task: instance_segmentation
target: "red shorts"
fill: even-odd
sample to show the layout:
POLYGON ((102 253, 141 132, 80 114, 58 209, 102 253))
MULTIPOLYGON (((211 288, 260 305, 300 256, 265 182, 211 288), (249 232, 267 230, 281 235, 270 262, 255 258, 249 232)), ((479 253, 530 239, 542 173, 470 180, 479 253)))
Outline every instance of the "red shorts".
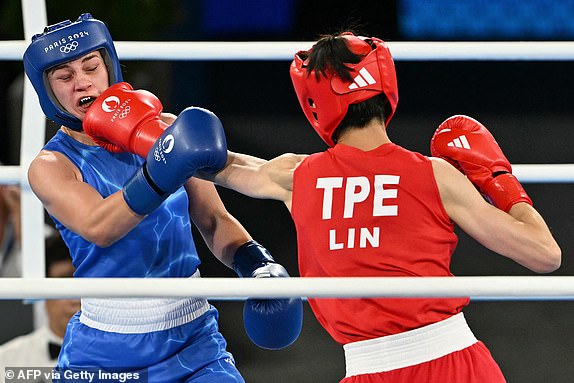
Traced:
POLYGON ((498 365, 484 344, 479 341, 471 346, 430 361, 389 371, 358 375, 344 378, 340 383, 464 383, 505 383, 506 381, 498 365))

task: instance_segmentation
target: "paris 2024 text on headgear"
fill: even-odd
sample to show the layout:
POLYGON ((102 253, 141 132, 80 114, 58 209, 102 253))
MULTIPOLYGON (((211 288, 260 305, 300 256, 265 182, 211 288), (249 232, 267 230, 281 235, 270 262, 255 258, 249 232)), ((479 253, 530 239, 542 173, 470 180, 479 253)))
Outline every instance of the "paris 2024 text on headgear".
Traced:
POLYGON ((101 50, 105 62, 110 76, 110 85, 119 82, 123 81, 119 60, 114 45, 113 40, 105 24, 101 21, 93 18, 91 14, 85 12, 74 22, 68 20, 46 27, 43 33, 34 35, 31 43, 24 53, 23 59, 25 71, 36 91, 44 114, 50 119, 57 123, 76 130, 82 130, 82 121, 70 114, 63 108, 55 97, 48 83, 46 74, 48 70, 60 64, 74 60, 96 50, 101 50))

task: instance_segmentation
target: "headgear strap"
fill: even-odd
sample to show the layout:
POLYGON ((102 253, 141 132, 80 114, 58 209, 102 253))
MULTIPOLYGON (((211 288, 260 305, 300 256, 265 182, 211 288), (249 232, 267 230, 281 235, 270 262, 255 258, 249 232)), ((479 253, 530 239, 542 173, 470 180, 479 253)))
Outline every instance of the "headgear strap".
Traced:
POLYGON ((396 75, 394 64, 389 48, 384 41, 373 37, 369 38, 356 36, 351 33, 345 33, 340 36, 345 39, 348 47, 353 53, 364 56, 358 64, 346 64, 354 81, 349 83, 336 76, 333 71, 327 71, 327 76, 316 76, 315 70, 307 74, 307 61, 302 57, 308 57, 313 50, 297 52, 290 68, 290 73, 297 97, 305 115, 320 137, 330 146, 334 145, 332 135, 347 113, 349 105, 362 102, 384 92, 390 104, 391 111, 384 122, 388 125, 396 109, 398 101, 398 91, 396 75))
POLYGON ((68 20, 46 27, 43 33, 34 35, 31 43, 24 53, 23 59, 25 71, 36 91, 44 114, 50 119, 60 124, 76 130, 82 130, 82 121, 73 116, 64 109, 54 95, 48 82, 46 72, 53 67, 76 59, 98 49, 103 49, 102 54, 108 70, 110 85, 123 81, 119 60, 110 34, 104 23, 94 18, 88 13, 84 13, 73 23, 68 20))

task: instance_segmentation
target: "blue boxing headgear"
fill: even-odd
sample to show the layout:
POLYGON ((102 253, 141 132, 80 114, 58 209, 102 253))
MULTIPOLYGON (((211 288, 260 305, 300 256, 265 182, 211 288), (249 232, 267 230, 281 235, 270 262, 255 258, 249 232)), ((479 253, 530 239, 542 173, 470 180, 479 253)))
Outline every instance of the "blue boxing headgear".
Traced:
POLYGON ((61 105, 53 93, 47 79, 47 71, 56 66, 79 58, 95 50, 100 50, 109 74, 109 85, 123 81, 119 60, 110 34, 104 23, 94 18, 88 13, 84 13, 74 22, 68 20, 46 27, 43 33, 34 35, 31 43, 24 53, 23 60, 26 74, 36 90, 43 112, 47 117, 55 122, 76 130, 82 130, 82 121, 68 113, 61 105))

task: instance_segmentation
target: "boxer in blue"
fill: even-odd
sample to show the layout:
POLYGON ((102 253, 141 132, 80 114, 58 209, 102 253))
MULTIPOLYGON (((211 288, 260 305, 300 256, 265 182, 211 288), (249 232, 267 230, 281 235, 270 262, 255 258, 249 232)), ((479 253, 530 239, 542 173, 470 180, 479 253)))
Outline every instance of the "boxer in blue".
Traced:
MULTIPOLYGON (((115 47, 105 24, 84 13, 74 23, 68 20, 47 27, 42 34, 35 35, 23 57, 25 70, 37 93, 45 116, 62 126, 32 162, 28 171, 30 185, 52 218, 70 250, 76 270, 74 277, 199 277, 199 259, 192 236, 191 223, 195 224, 214 255, 241 277, 289 277, 288 273, 243 227, 225 208, 213 184, 192 177, 196 171, 217 172, 225 165, 227 158, 226 139, 220 122, 215 114, 200 108, 186 108, 179 116, 163 113, 161 103, 149 92, 132 90, 123 80, 115 47), (110 117, 119 142, 126 142, 125 147, 102 142, 86 134, 82 122, 89 107, 107 89, 106 98, 98 100, 103 118, 90 121, 92 133, 110 117)), ((217 326, 218 312, 204 299, 82 299, 81 310, 70 320, 57 369, 78 371, 100 369, 147 374, 149 382, 244 382, 217 326)), ((274 350, 286 347, 298 338, 302 322, 301 299, 251 300, 245 303, 245 328, 250 338, 260 347, 274 350)))

